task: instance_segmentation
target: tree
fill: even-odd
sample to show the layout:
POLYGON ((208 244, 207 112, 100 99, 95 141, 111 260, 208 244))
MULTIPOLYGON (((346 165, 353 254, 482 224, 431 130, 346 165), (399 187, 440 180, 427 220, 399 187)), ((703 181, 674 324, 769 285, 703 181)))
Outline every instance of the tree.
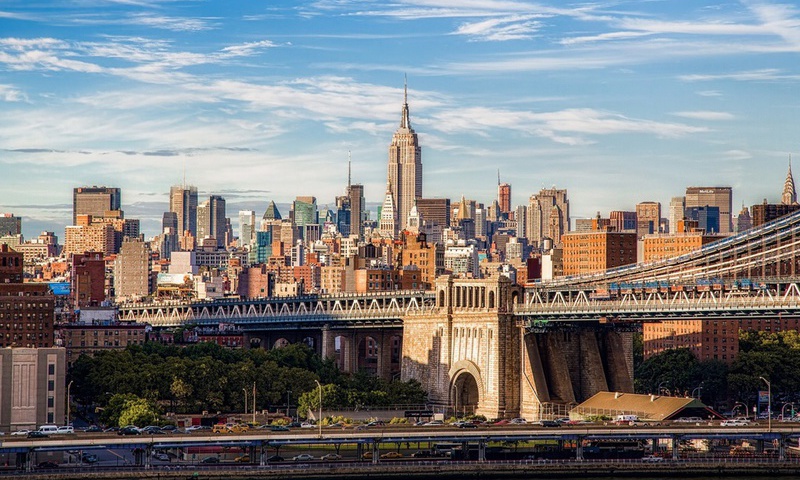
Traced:
POLYGON ((137 398, 126 401, 124 407, 120 415, 118 424, 121 427, 128 425, 133 425, 141 427, 158 423, 160 416, 155 405, 142 398, 137 398))
POLYGON ((699 367, 699 362, 688 348, 667 350, 644 361, 640 367, 635 373, 635 388, 638 393, 654 393, 659 394, 658 390, 660 385, 672 392, 684 393, 689 392, 702 382, 699 367))

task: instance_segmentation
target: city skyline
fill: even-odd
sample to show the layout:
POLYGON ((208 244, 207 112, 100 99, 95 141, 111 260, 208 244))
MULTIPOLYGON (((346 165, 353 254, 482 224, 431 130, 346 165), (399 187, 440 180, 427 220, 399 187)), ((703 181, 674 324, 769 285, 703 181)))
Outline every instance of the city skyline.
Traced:
POLYGON ((229 217, 242 208, 262 213, 271 199, 284 206, 298 195, 314 195, 330 207, 347 185, 347 151, 352 151, 353 183, 361 183, 370 205, 382 204, 387 177, 386 154, 403 102, 403 73, 408 73, 408 100, 425 158, 424 197, 469 197, 487 204, 497 196, 496 169, 512 187, 512 206, 527 204, 527 197, 551 185, 569 190, 572 218, 588 218, 598 211, 631 210, 641 201, 658 201, 664 206, 690 186, 732 186, 734 207, 779 200, 789 154, 797 151, 792 119, 796 119, 800 14, 795 6, 776 2, 693 3, 657 2, 615 2, 564 5, 509 1, 404 0, 387 5, 368 1, 273 2, 268 6, 146 1, 86 1, 58 6, 10 2, 0 9, 0 102, 6 115, 0 116, 0 161, 5 177, 0 210, 22 216, 26 238, 46 228, 61 236, 71 216, 70 192, 77 186, 105 185, 121 188, 126 217, 142 219, 142 231, 151 236, 168 206, 169 187, 183 182, 197 186, 201 197, 217 194, 227 198, 229 217))

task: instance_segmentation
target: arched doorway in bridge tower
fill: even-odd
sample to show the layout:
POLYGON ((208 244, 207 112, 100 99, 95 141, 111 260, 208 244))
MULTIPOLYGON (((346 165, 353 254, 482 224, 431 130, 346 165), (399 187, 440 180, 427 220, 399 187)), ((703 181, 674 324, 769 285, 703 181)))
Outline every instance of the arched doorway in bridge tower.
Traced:
POLYGON ((479 407, 480 395, 477 379, 468 371, 464 370, 457 374, 452 383, 451 390, 451 403, 456 417, 460 417, 468 415, 473 415, 479 407))
POLYGON ((278 338, 273 344, 272 348, 275 349, 282 348, 288 346, 290 343, 288 339, 284 338, 278 338))

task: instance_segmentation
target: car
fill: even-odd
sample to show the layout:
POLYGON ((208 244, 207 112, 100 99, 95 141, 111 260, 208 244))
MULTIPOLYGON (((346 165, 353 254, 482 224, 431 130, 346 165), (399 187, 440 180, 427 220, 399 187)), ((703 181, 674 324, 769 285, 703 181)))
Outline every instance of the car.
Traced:
POLYGON ((118 435, 141 435, 141 431, 137 428, 128 426, 120 429, 117 432, 118 435))
POLYGON ((39 463, 37 466, 38 469, 50 469, 59 468, 59 466, 57 463, 50 461, 46 461, 39 463))
POLYGON ((441 420, 433 420, 423 424, 423 426, 444 426, 444 422, 441 420))
POLYGON ((382 459, 396 459, 403 458, 403 454, 402 454, 398 452, 391 451, 380 455, 381 460, 382 459))
POLYGON ((81 460, 83 463, 87 463, 92 464, 98 462, 98 458, 97 455, 93 454, 84 454, 81 460))
POLYGON ((555 421, 562 425, 567 424, 569 424, 571 420, 570 419, 569 417, 562 417, 560 418, 556 418, 555 421))
POLYGON ((384 421, 374 421, 367 423, 366 426, 369 427, 381 426, 382 427, 386 425, 384 421))
POLYGON ((192 425, 187 427, 183 430, 187 433, 191 433, 195 431, 202 430, 204 429, 204 427, 200 425, 192 425))
POLYGON ((165 425, 161 427, 161 430, 165 432, 174 432, 178 430, 177 426, 173 425, 165 425))
POLYGON ((229 432, 232 433, 245 433, 249 432, 250 428, 249 425, 245 424, 235 424, 229 427, 229 432))
POLYGON ((233 424, 215 424, 212 428, 211 433, 226 433, 230 432, 231 427, 233 427, 233 424))
POLYGON ((156 460, 165 461, 171 461, 171 457, 166 453, 162 452, 155 452, 154 451, 153 456, 156 460))
POLYGON ((333 423, 327 426, 327 428, 340 428, 344 427, 344 424, 340 422, 335 422, 337 423, 333 423))
POLYGON ((736 419, 733 419, 729 420, 725 420, 720 423, 720 426, 724 426, 739 427, 748 426, 750 422, 746 420, 736 419))
POLYGON ((475 424, 470 422, 457 422, 455 425, 459 428, 465 429, 469 429, 478 428, 478 425, 475 424))
POLYGON ((92 425, 85 430, 86 433, 100 433, 104 431, 97 425, 92 425))
POLYGON ((201 463, 206 464, 216 464, 220 463, 220 462, 219 458, 215 457, 207 457, 203 459, 202 458, 201 463))
POLYGON ((10 435, 15 436, 24 436, 29 434, 30 432, 30 430, 22 429, 23 430, 18 430, 13 432, 12 431, 10 435))
POLYGON ((27 438, 48 438, 49 436, 48 434, 38 431, 29 431, 27 434, 27 438))
POLYGON ((330 453, 323 456, 319 458, 324 461, 333 461, 340 460, 342 459, 341 455, 334 453, 330 453))
POLYGON ((291 430, 288 427, 279 425, 274 425, 270 427, 270 431, 277 432, 287 432, 291 430))
POLYGON ((269 462, 280 462, 284 461, 284 458, 278 455, 273 455, 267 458, 268 463, 269 462))
POLYGON ((556 421, 552 420, 541 420, 533 423, 536 425, 543 427, 552 428, 556 428, 561 426, 561 424, 556 421))
POLYGON ((314 428, 317 426, 312 423, 307 422, 303 422, 300 426, 300 428, 314 428))
POLYGON ((315 459, 314 455, 308 454, 300 454, 295 456, 291 459, 294 461, 310 461, 315 459))
POLYGON ((514 418, 508 422, 511 424, 518 425, 524 424, 527 424, 527 420, 524 418, 514 418))
POLYGON ((74 434, 75 432, 73 426, 59 426, 56 432, 54 433, 61 434, 74 434))
POLYGON ((103 430, 103 432, 108 433, 118 432, 121 429, 118 427, 110 427, 103 430))
POLYGON ((369 452, 365 452, 362 456, 362 459, 372 459, 372 455, 373 456, 371 451, 367 451, 369 452))
POLYGON ((241 463, 250 463, 250 456, 246 454, 234 458, 234 462, 241 463))
POLYGON ((413 458, 428 458, 432 456, 430 452, 420 450, 415 452, 410 455, 413 458))
POLYGON ((648 456, 643 456, 641 460, 646 463, 660 463, 665 461, 666 460, 662 457, 653 455, 646 455, 648 456))

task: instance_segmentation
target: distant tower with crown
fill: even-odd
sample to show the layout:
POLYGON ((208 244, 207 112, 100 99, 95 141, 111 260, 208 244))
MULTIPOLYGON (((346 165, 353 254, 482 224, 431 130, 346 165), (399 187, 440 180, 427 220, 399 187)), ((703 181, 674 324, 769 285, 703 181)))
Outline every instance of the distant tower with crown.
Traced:
POLYGON ((784 185, 782 196, 782 204, 787 205, 797 205, 797 196, 795 188, 795 184, 793 179, 791 167, 791 155, 789 158, 789 166, 787 176, 784 185))
POLYGON ((421 151, 417 135, 410 123, 406 83, 404 87, 404 102, 402 108, 400 125, 394 134, 389 149, 389 158, 387 179, 391 186, 393 200, 397 218, 397 225, 406 226, 409 213, 414 205, 414 201, 422 197, 422 174, 421 151))

